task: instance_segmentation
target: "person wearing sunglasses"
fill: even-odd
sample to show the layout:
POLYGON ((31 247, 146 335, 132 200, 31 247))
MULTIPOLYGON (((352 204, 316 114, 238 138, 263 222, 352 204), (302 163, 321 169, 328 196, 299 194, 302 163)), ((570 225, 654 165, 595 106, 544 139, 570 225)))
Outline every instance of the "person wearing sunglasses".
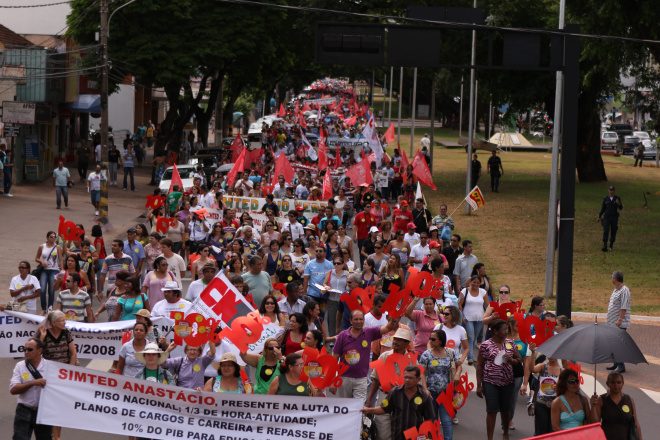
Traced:
POLYGON ((284 316, 280 311, 279 306, 275 297, 271 293, 264 298, 259 308, 259 312, 261 315, 270 319, 271 323, 286 328, 287 322, 284 316))
POLYGON ((325 306, 327 302, 328 294, 327 292, 322 292, 317 285, 323 285, 326 275, 334 269, 334 265, 330 261, 326 260, 326 251, 323 245, 319 245, 314 249, 315 258, 306 265, 303 275, 304 284, 303 285, 304 292, 321 305, 322 317, 324 317, 325 306))
POLYGON ((40 296, 41 286, 38 279, 34 276, 30 274, 30 263, 26 261, 21 261, 18 266, 19 275, 13 277, 10 283, 9 292, 12 298, 11 303, 13 311, 20 311, 37 315, 37 300, 40 296))
POLYGON ((282 231, 288 231, 291 235, 292 239, 302 238, 305 234, 304 229, 302 224, 298 222, 298 214, 294 211, 290 211, 287 215, 288 221, 282 224, 282 231))
POLYGON ((552 427, 554 431, 566 430, 586 425, 592 422, 590 402, 588 398, 580 393, 580 383, 578 374, 574 369, 566 368, 560 374, 557 383, 556 391, 558 398, 553 401, 551 408, 552 427))
POLYGON ((34 337, 27 340, 24 345, 24 353, 25 359, 15 365, 10 383, 10 393, 17 396, 18 404, 16 410, 14 422, 14 438, 29 439, 34 431, 36 440, 50 440, 52 436, 52 426, 38 424, 36 423, 41 390, 46 384, 44 377, 47 362, 42 357, 44 342, 34 337))
POLYGON ((476 391, 477 397, 486 399, 486 411, 487 439, 492 440, 498 411, 500 413, 503 435, 503 439, 508 440, 509 436, 510 408, 511 395, 514 387, 513 365, 522 364, 522 359, 513 340, 507 338, 508 328, 507 323, 499 318, 491 322, 490 327, 492 338, 482 343, 479 349, 476 368, 477 387, 476 391))

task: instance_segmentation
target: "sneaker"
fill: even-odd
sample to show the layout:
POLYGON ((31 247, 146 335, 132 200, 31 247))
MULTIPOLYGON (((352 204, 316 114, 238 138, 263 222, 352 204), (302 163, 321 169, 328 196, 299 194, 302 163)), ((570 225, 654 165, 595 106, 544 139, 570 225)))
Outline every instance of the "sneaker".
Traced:
POLYGON ((96 217, 97 216, 99 215, 99 211, 97 209, 95 212, 96 217))
POLYGON ((134 192, 138 192, 138 190, 136 189, 131 190, 134 192))
POLYGON ((61 207, 60 206, 56 206, 56 209, 61 209, 61 207))
POLYGON ((513 421, 510 421, 509 426, 509 430, 512 431, 510 430, 515 430, 515 425, 513 421))
POLYGON ((459 421, 457 416, 455 416, 452 420, 452 424, 457 425, 458 425, 459 421))
POLYGON ((128 188, 123 188, 124 191, 128 190, 126 189, 128 188))
POLYGON ((13 195, 9 193, 5 193, 4 196, 7 197, 11 197, 9 198, 13 197, 13 195))

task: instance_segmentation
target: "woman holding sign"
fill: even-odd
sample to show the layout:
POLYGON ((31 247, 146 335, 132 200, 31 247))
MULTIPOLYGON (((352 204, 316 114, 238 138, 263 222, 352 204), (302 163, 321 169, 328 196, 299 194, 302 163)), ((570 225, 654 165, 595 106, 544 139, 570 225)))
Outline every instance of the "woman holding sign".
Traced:
POLYGON ((255 381, 254 394, 267 394, 272 380, 280 373, 278 368, 282 355, 278 339, 270 338, 265 341, 263 353, 260 355, 245 353, 241 353, 240 356, 246 364, 256 369, 255 374, 255 381))
POLYGON ((280 374, 271 381, 267 394, 274 395, 307 396, 322 396, 322 392, 310 384, 304 382, 299 379, 304 367, 304 362, 301 355, 296 353, 292 353, 286 356, 285 363, 279 365, 280 374))
MULTIPOLYGON (((528 367, 533 374, 538 374, 538 381, 533 382, 539 386, 533 388, 534 396, 532 401, 533 409, 530 413, 534 414, 535 436, 553 432, 551 417, 551 405, 558 395, 556 390, 559 376, 562 371, 562 366, 558 359, 549 358, 547 362, 541 362, 535 365, 534 364, 536 345, 532 342, 529 347, 531 355, 527 361, 528 367)), ((520 389, 520 395, 526 395, 527 391, 527 384, 523 383, 520 389)))
MULTIPOLYGON (((213 361, 216 351, 216 347, 214 343, 209 341, 209 350, 205 356, 202 356, 203 351, 203 347, 196 347, 185 345, 184 350, 185 356, 167 359, 162 367, 173 373, 176 383, 171 383, 184 388, 195 389, 201 388, 204 384, 204 371, 213 361)), ((169 355, 177 346, 174 341, 169 344, 166 351, 169 355)))
POLYGON ((406 317, 416 324, 417 333, 414 339, 415 352, 420 356, 426 351, 430 335, 436 326, 440 325, 442 321, 436 310, 436 302, 434 298, 428 297, 423 299, 424 310, 414 310, 420 298, 416 297, 406 310, 406 317))
POLYGON ((479 349, 476 371, 477 388, 476 392, 478 397, 486 399, 487 423, 487 440, 492 440, 498 411, 500 413, 504 440, 509 440, 510 403, 514 385, 513 366, 523 362, 512 339, 507 339, 508 327, 505 321, 498 319, 491 323, 490 328, 492 335, 491 339, 484 341, 479 349))

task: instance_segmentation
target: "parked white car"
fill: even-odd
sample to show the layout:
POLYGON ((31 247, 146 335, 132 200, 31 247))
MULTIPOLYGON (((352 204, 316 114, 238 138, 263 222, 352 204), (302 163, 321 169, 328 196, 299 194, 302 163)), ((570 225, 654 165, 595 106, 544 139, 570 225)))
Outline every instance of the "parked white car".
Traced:
POLYGON ((632 136, 638 137, 645 148, 648 149, 652 147, 652 141, 650 136, 647 132, 643 131, 634 131, 632 136))
POLYGON ((601 133, 601 149, 607 149, 605 148, 616 149, 618 141, 618 135, 614 132, 606 131, 601 133))
MULTIPOLYGON (((195 173, 196 165, 190 165, 184 164, 182 165, 178 165, 177 168, 183 184, 182 192, 190 189, 193 185, 193 177, 195 173)), ((171 183, 174 167, 168 167, 165 171, 162 177, 159 186, 160 193, 167 196, 171 183)))

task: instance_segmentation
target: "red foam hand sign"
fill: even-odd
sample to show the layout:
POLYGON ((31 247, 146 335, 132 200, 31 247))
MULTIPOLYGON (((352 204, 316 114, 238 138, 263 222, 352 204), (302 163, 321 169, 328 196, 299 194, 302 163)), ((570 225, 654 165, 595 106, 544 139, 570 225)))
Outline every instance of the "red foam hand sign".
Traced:
POLYGON ((220 319, 226 323, 230 322, 231 320, 237 312, 236 305, 241 303, 241 299, 237 299, 235 292, 220 279, 216 277, 211 282, 200 295, 200 300, 213 310, 213 311, 220 319), (216 299, 217 295, 221 298, 216 299))
POLYGON ((303 352, 304 368, 299 377, 301 381, 306 381, 311 380, 311 384, 320 389, 326 388, 330 386, 339 387, 343 384, 341 377, 348 369, 348 365, 340 362, 332 355, 320 353, 318 350, 306 347, 303 352))
POLYGON ((130 330, 128 331, 126 331, 122 332, 122 345, 128 342, 132 339, 132 331, 130 330))
POLYGON ((249 294, 244 295, 246 300, 251 304, 254 309, 258 309, 258 307, 254 301, 252 293, 247 293, 249 294))
POLYGON ((155 210, 162 206, 165 202, 166 198, 164 196, 154 195, 148 195, 146 196, 147 200, 145 207, 146 208, 150 208, 153 210, 155 210))
POLYGON ((169 229, 171 223, 170 219, 163 217, 158 217, 157 220, 156 228, 157 232, 159 232, 165 234, 169 229))
POLYGON ((80 241, 85 232, 77 226, 73 221, 66 221, 64 217, 60 215, 59 219, 60 221, 58 229, 58 234, 63 240, 70 241, 80 241))
POLYGON ((369 288, 366 290, 362 288, 355 288, 349 292, 345 292, 340 296, 340 300, 344 301, 348 306, 351 312, 355 310, 362 310, 365 314, 369 312, 373 306, 373 294, 376 290, 374 289, 369 290, 369 288))
MULTIPOLYGON (((393 387, 402 385, 404 384, 403 375, 405 368, 410 365, 417 365, 417 354, 413 352, 408 352, 405 354, 395 353, 391 354, 385 359, 379 359, 370 363, 370 368, 377 371, 379 381, 384 392, 389 392, 393 387)), ((424 373, 424 368, 420 365, 418 365, 423 375, 424 373)))
POLYGON ((430 294, 434 299, 438 299, 444 296, 444 282, 440 279, 433 279, 433 282, 431 286, 431 290, 430 294))
POLYGON ((230 327, 226 327, 218 334, 214 334, 215 338, 214 342, 227 338, 238 348, 241 353, 247 352, 249 344, 252 344, 258 341, 263 330, 263 325, 267 324, 271 322, 269 318, 261 316, 258 311, 252 311, 246 316, 240 317, 233 320, 230 327))
POLYGON ((491 301, 489 306, 493 308, 493 313, 497 313, 500 319, 506 320, 510 315, 523 312, 522 305, 523 301, 521 300, 514 303, 509 302, 501 305, 497 302, 491 301))
POLYGON ((410 294, 410 290, 408 289, 400 290, 398 286, 391 284, 390 287, 390 294, 381 308, 381 313, 387 312, 392 319, 398 319, 405 315, 407 307, 414 299, 410 294))
POLYGON ((439 420, 431 421, 430 420, 422 423, 419 428, 415 427, 410 428, 404 431, 403 433, 406 439, 411 440, 440 440, 444 439, 442 433, 441 424, 439 420))
POLYGON ((556 323, 548 320, 543 321, 534 315, 529 314, 525 316, 521 313, 515 313, 514 316, 518 324, 519 334, 521 340, 527 344, 534 343, 539 346, 551 337, 553 336, 553 331, 556 323), (532 334, 531 327, 534 327, 534 334, 532 334))
POLYGON ((175 321, 174 330, 174 343, 177 345, 182 345, 185 343, 190 346, 201 346, 207 343, 211 338, 220 322, 211 318, 206 318, 202 315, 197 313, 192 313, 185 316, 183 312, 177 311, 172 311, 169 317, 175 321))
POLYGON ((569 362, 569 363, 566 368, 571 369, 577 372, 580 383, 580 384, 584 384, 584 379, 581 373, 581 365, 577 363, 569 362))
POLYGON ((422 272, 415 268, 410 268, 408 271, 410 274, 403 290, 399 290, 398 286, 390 285, 390 294, 385 302, 381 311, 386 311, 393 319, 397 319, 405 315, 406 309, 410 303, 414 299, 412 295, 422 298, 432 296, 431 292, 433 284, 432 276, 427 272, 422 272))
POLYGON ((174 217, 173 216, 170 220, 170 226, 172 227, 176 227, 178 223, 178 219, 174 217))
POLYGON ((468 373, 466 372, 461 377, 457 386, 454 386, 453 380, 449 384, 444 392, 440 394, 436 400, 439 405, 443 405, 452 419, 456 411, 463 407, 467 399, 469 391, 474 390, 474 384, 468 382, 468 373))

